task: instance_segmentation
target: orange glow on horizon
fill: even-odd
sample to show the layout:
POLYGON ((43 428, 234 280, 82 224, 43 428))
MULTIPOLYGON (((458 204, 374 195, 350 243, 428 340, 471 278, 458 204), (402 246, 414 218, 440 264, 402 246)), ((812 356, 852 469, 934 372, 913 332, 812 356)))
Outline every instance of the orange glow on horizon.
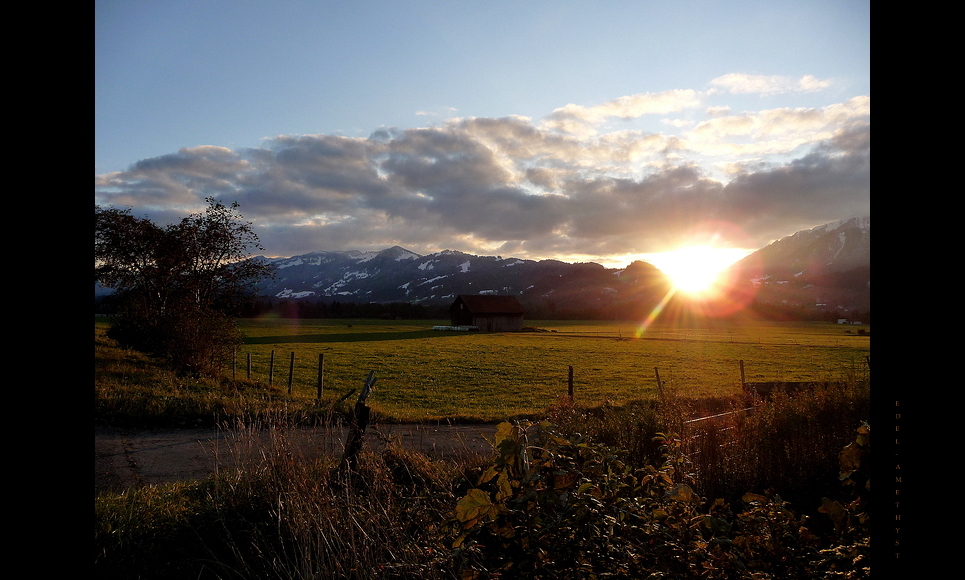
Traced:
POLYGON ((721 222, 701 224, 680 237, 687 242, 670 251, 638 255, 639 259, 648 262, 663 272, 672 284, 664 296, 641 321, 636 336, 641 337, 651 325, 658 321, 676 325, 690 324, 708 319, 728 317, 744 311, 753 301, 757 289, 741 276, 729 276, 728 268, 735 263, 753 253, 752 249, 729 247, 724 240, 730 243, 746 241, 746 236, 737 228, 721 222))
POLYGON ((696 298, 706 298, 719 289, 720 276, 727 267, 749 254, 750 250, 727 248, 715 248, 711 246, 690 246, 663 253, 647 255, 644 259, 654 265, 670 278, 675 290, 696 298))

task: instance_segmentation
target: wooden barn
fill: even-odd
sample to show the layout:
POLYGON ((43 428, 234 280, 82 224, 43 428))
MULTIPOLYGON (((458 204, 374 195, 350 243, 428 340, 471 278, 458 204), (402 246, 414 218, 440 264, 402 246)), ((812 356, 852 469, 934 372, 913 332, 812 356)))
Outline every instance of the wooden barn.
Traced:
POLYGON ((480 331, 491 332, 518 331, 523 328, 523 321, 524 309, 516 297, 503 295, 459 295, 449 309, 452 326, 476 326, 480 331))

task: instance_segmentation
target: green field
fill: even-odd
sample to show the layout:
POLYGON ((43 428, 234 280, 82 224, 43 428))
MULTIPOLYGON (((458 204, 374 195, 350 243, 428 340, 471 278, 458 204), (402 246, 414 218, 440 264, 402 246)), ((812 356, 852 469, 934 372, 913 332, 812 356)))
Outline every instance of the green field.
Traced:
POLYGON ((225 467, 203 480, 96 493, 95 564, 103 578, 304 577, 358 578, 362 570, 387 570, 386 577, 457 578, 472 567, 489 570, 528 553, 558 559, 599 549, 598 565, 650 566, 633 577, 654 577, 687 563, 675 577, 782 578, 868 577, 870 504, 861 500, 870 474, 869 329, 821 323, 718 325, 701 328, 653 327, 641 335, 630 324, 529 321, 544 332, 488 334, 433 331, 445 321, 239 320, 246 342, 237 352, 236 380, 175 373, 158 359, 121 347, 105 336, 106 320, 95 321, 95 424, 139 430, 213 426, 234 429, 225 467), (333 405, 340 396, 361 386, 371 370, 379 380, 368 402, 378 422, 425 420, 497 421, 526 415, 546 420, 547 432, 524 421, 493 426, 491 433, 514 444, 494 446, 493 456, 467 454, 444 459, 415 452, 388 438, 383 449, 364 448, 352 478, 340 472, 338 450, 303 453, 294 444, 299 427, 326 420, 344 425, 355 397, 333 405), (748 381, 849 381, 775 399, 749 413, 727 414, 716 420, 684 424, 685 417, 745 401, 720 401, 740 392, 740 360, 748 381), (325 402, 315 404, 318 354, 325 354, 325 402), (567 393, 567 368, 575 370, 576 405, 552 405, 567 393), (679 397, 658 399, 654 368, 679 397), (460 552, 467 539, 496 530, 500 537, 460 552), (498 508, 501 519, 476 519, 471 511, 498 508), (842 449, 856 470, 842 482, 842 449), (293 395, 287 395, 289 361, 295 352, 293 395), (612 537, 633 541, 629 549, 609 549, 612 537), (253 451, 257 442, 267 452, 230 456, 231 448, 253 451), (604 537, 574 549, 573 538, 604 537), (272 351, 275 359, 273 385, 266 385, 272 351), (244 379, 248 354, 254 362, 252 380, 244 379), (533 530, 539 533, 505 534, 503 530, 533 530))
POLYGON ((238 322, 247 339, 237 353, 236 376, 245 379, 248 354, 252 361, 252 379, 267 381, 274 351, 272 385, 287 390, 292 352, 295 358, 292 397, 310 399, 316 397, 319 354, 324 355, 324 399, 334 399, 361 385, 371 370, 378 380, 368 403, 380 416, 408 420, 453 418, 492 421, 511 416, 538 414, 568 392, 568 366, 573 366, 575 398, 585 406, 653 397, 657 392, 656 368, 663 383, 687 398, 724 397, 740 393, 740 361, 744 362, 746 381, 806 381, 841 380, 868 372, 866 357, 870 356, 869 328, 822 323, 767 323, 690 328, 652 327, 638 337, 637 328, 628 323, 549 321, 527 321, 528 325, 548 332, 500 333, 490 334, 431 330, 448 321, 416 321, 244 319, 238 322))

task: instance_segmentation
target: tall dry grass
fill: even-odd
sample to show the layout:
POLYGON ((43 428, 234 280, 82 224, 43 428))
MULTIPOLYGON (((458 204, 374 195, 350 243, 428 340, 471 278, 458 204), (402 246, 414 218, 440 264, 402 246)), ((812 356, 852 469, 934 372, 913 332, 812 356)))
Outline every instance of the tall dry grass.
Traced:
POLYGON ((870 419, 871 406, 870 383, 866 380, 852 380, 840 383, 832 383, 792 394, 776 393, 768 403, 754 407, 752 411, 733 413, 716 419, 690 424, 682 433, 684 441, 683 449, 695 466, 702 494, 709 497, 734 498, 745 492, 760 493, 768 489, 777 490, 784 498, 801 507, 820 506, 820 497, 835 493, 838 486, 838 455, 843 447, 853 440, 857 429, 870 419))
POLYGON ((870 382, 867 377, 852 377, 845 381, 829 383, 791 394, 777 393, 767 403, 754 405, 742 397, 692 400, 679 397, 672 388, 665 389, 664 396, 658 399, 592 407, 574 406, 563 396, 548 410, 547 418, 566 432, 585 435, 602 444, 627 450, 632 462, 639 465, 657 465, 661 462, 659 444, 653 437, 659 433, 678 439, 682 450, 692 468, 699 492, 706 497, 738 498, 745 493, 776 489, 787 499, 820 506, 820 497, 836 491, 838 452, 854 438, 856 429, 870 419, 870 382), (702 417, 714 417, 706 420, 692 421, 702 417))
POLYGON ((95 563, 99 578, 241 578, 322 579, 413 578, 437 579, 457 577, 449 557, 450 541, 444 529, 459 493, 466 488, 467 475, 483 461, 468 450, 461 459, 437 460, 389 442, 381 452, 367 448, 360 455, 357 470, 350 475, 338 472, 338 454, 318 452, 318 446, 305 445, 295 426, 277 424, 269 430, 240 428, 227 446, 224 464, 233 466, 196 483, 146 487, 96 498, 95 563))

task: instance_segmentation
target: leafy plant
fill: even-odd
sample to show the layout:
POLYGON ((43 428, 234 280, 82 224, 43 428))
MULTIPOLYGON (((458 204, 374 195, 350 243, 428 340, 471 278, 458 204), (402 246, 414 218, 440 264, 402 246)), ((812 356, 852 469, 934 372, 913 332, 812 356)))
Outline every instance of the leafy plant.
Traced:
POLYGON ((841 450, 839 457, 840 479, 849 492, 849 499, 845 503, 825 497, 819 510, 830 518, 834 525, 836 541, 832 546, 821 551, 819 567, 850 578, 870 577, 870 540, 871 506, 870 499, 871 481, 870 477, 871 429, 867 422, 857 428, 855 439, 841 450))
MULTIPOLYGON (((651 467, 635 470, 625 462, 619 450, 591 443, 579 435, 564 437, 549 423, 504 423, 498 425, 495 440, 497 458, 481 475, 476 486, 457 502, 451 525, 455 532, 455 557, 462 565, 465 578, 500 573, 518 577, 594 577, 610 574, 635 576, 640 572, 644 553, 659 530, 669 527, 687 530, 697 498, 690 486, 681 481, 681 472, 672 460, 659 469, 651 467)), ((667 553, 675 552, 674 543, 664 542, 667 553)))
MULTIPOLYGON (((656 579, 811 578, 818 570, 835 574, 851 562, 850 577, 859 578, 865 570, 861 558, 868 543, 867 529, 855 529, 847 544, 841 544, 842 535, 823 539, 810 528, 810 517, 796 513, 774 490, 744 494, 737 510, 721 498, 709 502, 695 492, 694 470, 678 438, 668 434, 656 435, 663 456, 660 466, 632 467, 617 449, 593 443, 581 435, 563 436, 552 423, 504 423, 498 425, 495 439, 496 457, 471 488, 457 501, 449 527, 453 536, 453 557, 464 578, 592 578, 615 577, 656 579)), ((842 465, 854 466, 854 448, 842 455, 842 465)))

